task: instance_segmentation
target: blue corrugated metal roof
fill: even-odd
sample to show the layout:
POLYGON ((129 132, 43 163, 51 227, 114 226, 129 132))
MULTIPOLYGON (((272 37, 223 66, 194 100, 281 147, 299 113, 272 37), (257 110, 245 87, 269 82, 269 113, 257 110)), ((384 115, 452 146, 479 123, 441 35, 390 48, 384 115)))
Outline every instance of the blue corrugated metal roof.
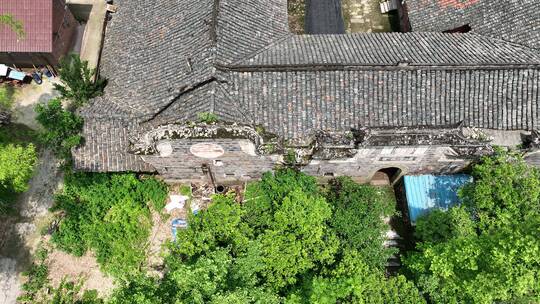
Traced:
POLYGON ((410 220, 414 223, 417 218, 435 208, 446 209, 452 206, 460 203, 457 192, 464 185, 472 181, 471 175, 459 174, 457 175, 438 175, 404 176, 404 182, 410 220))

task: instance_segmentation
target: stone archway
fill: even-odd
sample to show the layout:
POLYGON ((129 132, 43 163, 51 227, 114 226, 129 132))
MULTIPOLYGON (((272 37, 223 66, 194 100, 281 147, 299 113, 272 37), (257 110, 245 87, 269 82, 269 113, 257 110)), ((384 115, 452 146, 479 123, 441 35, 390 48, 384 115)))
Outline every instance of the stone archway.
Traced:
POLYGON ((387 185, 392 186, 401 178, 403 174, 403 170, 401 168, 395 167, 385 167, 387 168, 382 168, 375 172, 372 176, 369 182, 373 185, 387 185))

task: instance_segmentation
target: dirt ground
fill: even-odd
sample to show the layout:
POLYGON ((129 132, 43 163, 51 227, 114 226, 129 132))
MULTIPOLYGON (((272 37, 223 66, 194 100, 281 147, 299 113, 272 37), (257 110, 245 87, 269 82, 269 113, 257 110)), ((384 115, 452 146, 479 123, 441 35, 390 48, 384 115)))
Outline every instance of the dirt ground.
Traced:
POLYGON ((48 210, 52 205, 54 192, 61 187, 63 178, 61 173, 58 169, 58 163, 50 151, 43 151, 40 156, 40 161, 34 177, 31 179, 29 190, 20 197, 17 203, 17 214, 8 217, 0 218, 0 303, 15 303, 17 297, 20 293, 21 279, 21 274, 31 263, 32 255, 40 240, 39 228, 48 216, 48 210))
POLYGON ((16 88, 14 96, 15 102, 15 107, 14 114, 16 123, 24 124, 33 129, 39 129, 39 125, 35 119, 35 115, 34 108, 37 103, 45 103, 51 99, 59 96, 59 93, 54 88, 53 83, 59 83, 59 79, 55 78, 52 80, 45 78, 41 86, 33 83, 24 86, 20 88, 16 88))
MULTIPOLYGON (((40 229, 49 222, 50 216, 48 209, 52 206, 54 199, 54 193, 62 188, 63 176, 58 163, 51 151, 45 150, 40 152, 38 165, 34 176, 29 183, 29 190, 19 197, 14 214, 7 216, 0 217, 0 304, 14 304, 21 291, 22 273, 31 263, 33 253, 42 239, 40 229)), ((89 288, 97 287, 98 291, 106 293, 110 287, 106 278, 101 275, 93 257, 87 256, 78 259, 59 252, 54 252, 50 258, 51 266, 51 279, 56 282, 63 275, 77 275, 82 274, 88 276, 87 284, 89 288)), ((40 128, 35 119, 34 106, 39 103, 44 103, 59 95, 53 88, 53 83, 46 78, 42 85, 31 84, 15 89, 14 99, 15 122, 23 124, 35 129, 40 128)))
POLYGON ((83 281, 82 290, 97 290, 99 295, 102 297, 106 297, 110 295, 115 286, 112 278, 103 274, 100 270, 95 258, 90 252, 81 257, 76 257, 67 253, 58 250, 54 250, 49 254, 47 259, 49 267, 49 278, 52 286, 58 286, 62 279, 67 278, 73 280, 82 279, 83 281))

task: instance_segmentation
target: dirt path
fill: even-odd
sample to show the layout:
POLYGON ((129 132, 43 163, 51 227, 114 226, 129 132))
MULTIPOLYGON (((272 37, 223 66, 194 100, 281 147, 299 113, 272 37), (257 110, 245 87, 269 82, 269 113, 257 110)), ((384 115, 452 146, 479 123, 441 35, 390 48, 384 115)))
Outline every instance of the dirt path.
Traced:
POLYGON ((21 196, 17 204, 18 208, 16 216, 6 217, 0 219, 0 236, 2 240, 0 244, 0 303, 4 303, 8 304, 16 302, 16 298, 20 294, 21 274, 28 266, 31 262, 32 253, 38 245, 40 237, 39 230, 40 223, 46 222, 48 210, 52 205, 54 192, 61 187, 63 177, 58 167, 58 163, 50 151, 44 151, 40 156, 40 162, 35 175, 31 180, 29 190, 21 196))
POLYGON ((83 257, 76 257, 67 253, 57 250, 53 250, 48 256, 47 260, 49 267, 49 278, 52 286, 58 286, 62 280, 66 277, 73 280, 82 279, 83 281, 82 289, 87 290, 96 289, 100 297, 106 297, 110 295, 115 286, 112 278, 104 275, 100 270, 95 257, 89 251, 83 257))
POLYGON ((54 88, 53 83, 59 83, 59 80, 56 78, 52 80, 44 79, 42 85, 37 85, 33 83, 16 89, 14 96, 15 102, 15 122, 18 123, 24 124, 33 129, 38 129, 39 125, 35 119, 35 115, 34 108, 37 103, 45 103, 51 99, 59 96, 59 93, 54 88))
MULTIPOLYGON (((20 196, 18 200, 15 215, 0 217, 0 303, 5 304, 15 303, 21 291, 21 273, 31 264, 32 253, 38 245, 40 238, 39 229, 42 224, 47 222, 48 210, 53 204, 54 193, 61 187, 63 178, 58 162, 48 149, 40 153, 39 162, 34 176, 29 183, 29 190, 20 196)), ((58 95, 53 86, 53 82, 45 79, 42 85, 31 84, 16 89, 14 97, 15 101, 15 122, 24 124, 34 129, 38 129, 39 125, 35 120, 34 106, 39 103, 44 103, 58 95)))

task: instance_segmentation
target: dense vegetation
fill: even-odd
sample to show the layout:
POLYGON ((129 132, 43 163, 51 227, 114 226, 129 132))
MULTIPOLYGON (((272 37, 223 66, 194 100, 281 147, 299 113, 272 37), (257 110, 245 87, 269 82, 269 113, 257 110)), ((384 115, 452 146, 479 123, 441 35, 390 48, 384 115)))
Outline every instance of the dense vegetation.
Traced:
POLYGON ((59 91, 62 97, 62 98, 70 100, 72 107, 76 108, 84 104, 90 99, 101 95, 106 84, 106 80, 97 76, 96 70, 88 67, 88 62, 81 60, 77 54, 70 54, 60 60, 59 74, 63 84, 55 84, 55 89, 59 91))
POLYGON ((382 217, 393 214, 392 202, 385 199, 384 193, 369 186, 359 185, 346 178, 337 179, 326 189, 320 188, 314 178, 289 170, 282 170, 273 174, 267 173, 260 182, 252 184, 247 189, 245 202, 241 205, 236 202, 232 196, 215 196, 212 205, 206 210, 189 217, 189 228, 179 234, 176 244, 170 244, 170 253, 166 260, 166 274, 162 280, 141 276, 118 289, 112 299, 112 303, 311 303, 336 303, 340 301, 359 303, 422 303, 423 300, 414 285, 401 276, 388 279, 384 277, 382 269, 389 252, 384 250, 382 235, 388 230, 382 223, 382 217), (362 225, 365 229, 359 229, 354 223, 362 225), (363 207, 356 200, 362 200, 363 207))
POLYGON ((446 212, 434 212, 418 222, 416 233, 420 241, 415 252, 406 261, 406 265, 420 289, 435 303, 531 303, 540 301, 540 172, 535 168, 529 167, 516 155, 499 152, 493 157, 486 158, 473 169, 474 182, 464 188, 461 193, 464 203, 463 207, 455 207, 446 212))
POLYGON ((78 146, 82 140, 80 133, 82 131, 83 123, 83 119, 71 111, 64 109, 60 99, 54 99, 45 104, 38 104, 35 109, 37 114, 36 119, 42 126, 44 130, 41 135, 42 141, 59 157, 65 159, 70 157, 72 148, 78 146))
POLYGON ((118 278, 123 279, 138 273, 145 258, 145 246, 151 225, 150 209, 162 210, 167 194, 167 187, 162 183, 152 178, 139 179, 133 174, 67 174, 63 192, 57 195, 53 211, 59 211, 63 217, 56 232, 52 235, 52 242, 60 248, 77 256, 81 256, 88 250, 92 250, 95 254, 104 271, 118 278))
MULTIPOLYGON (((427 303, 531 303, 540 301, 540 171, 526 165, 518 155, 498 151, 493 157, 487 157, 473 167, 474 181, 459 192, 464 203, 447 211, 435 211, 417 221, 415 233, 418 243, 415 251, 409 252, 404 262, 403 275, 385 277, 384 265, 394 250, 383 247, 384 235, 388 228, 381 219, 394 215, 393 202, 382 189, 357 184, 348 178, 338 178, 321 187, 313 177, 287 169, 265 174, 262 180, 248 185, 243 203, 237 203, 234 195, 217 195, 208 209, 188 217, 188 229, 179 231, 176 243, 169 243, 163 278, 149 277, 143 265, 150 221, 150 208, 161 210, 166 193, 165 185, 153 179, 137 179, 133 174, 84 174, 68 175, 64 192, 58 195, 55 210, 64 216, 51 240, 59 247, 77 255, 93 250, 104 270, 119 279, 119 287, 107 301, 114 304, 143 303, 427 303)), ((76 282, 63 282, 59 287, 50 289, 58 303, 101 303, 94 293, 82 293, 76 282)), ((30 270, 36 277, 24 287, 30 291, 48 282, 42 280, 46 267, 38 264, 30 270)))
POLYGON ((83 140, 81 134, 83 126, 83 118, 76 114, 77 109, 87 102, 90 99, 101 95, 106 84, 106 80, 98 77, 95 70, 88 68, 88 61, 82 61, 78 55, 71 54, 61 59, 59 69, 59 73, 63 84, 55 84, 55 89, 60 92, 61 98, 51 100, 46 104, 38 104, 35 109, 37 115, 36 119, 42 126, 44 130, 41 136, 45 144, 53 150, 58 158, 69 160, 71 156, 71 149, 81 144, 83 140))
POLYGON ((7 111, 11 110, 12 107, 14 102, 13 98, 14 94, 14 90, 12 86, 8 85, 0 85, 0 112, 3 111, 7 111))
POLYGON ((33 173, 35 165, 37 162, 37 154, 35 145, 31 143, 34 135, 25 128, 21 126, 16 126, 10 123, 9 117, 13 106, 13 87, 6 85, 0 85, 0 214, 5 213, 8 208, 12 205, 11 203, 15 198, 16 194, 26 191, 28 186, 27 184, 33 173), (2 119, 6 116, 6 120, 2 119))

